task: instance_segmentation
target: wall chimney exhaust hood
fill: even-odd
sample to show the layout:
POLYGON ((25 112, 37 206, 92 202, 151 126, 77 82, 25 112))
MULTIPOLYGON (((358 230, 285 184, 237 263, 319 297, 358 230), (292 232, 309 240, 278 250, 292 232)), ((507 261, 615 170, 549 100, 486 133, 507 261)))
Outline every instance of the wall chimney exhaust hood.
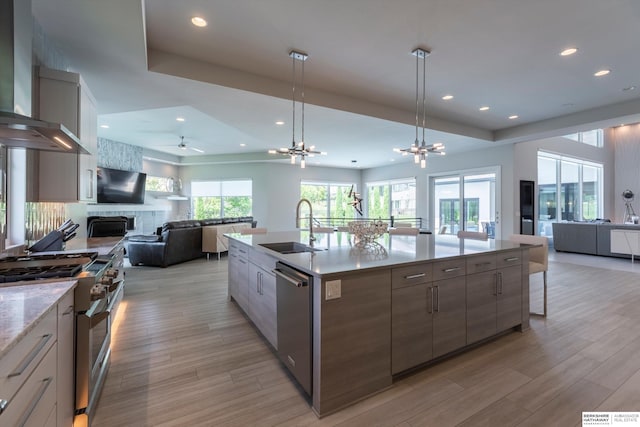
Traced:
POLYGON ((20 147, 39 150, 68 152, 75 153, 90 154, 80 144, 78 138, 61 124, 51 123, 33 119, 29 117, 20 115, 13 113, 0 112, 0 144, 10 147, 20 147))
POLYGON ((76 136, 62 125, 38 120, 31 117, 33 71, 32 56, 33 20, 30 0, 0 0, 0 70, 0 144, 9 147, 20 147, 39 150, 89 154, 82 146, 76 136))

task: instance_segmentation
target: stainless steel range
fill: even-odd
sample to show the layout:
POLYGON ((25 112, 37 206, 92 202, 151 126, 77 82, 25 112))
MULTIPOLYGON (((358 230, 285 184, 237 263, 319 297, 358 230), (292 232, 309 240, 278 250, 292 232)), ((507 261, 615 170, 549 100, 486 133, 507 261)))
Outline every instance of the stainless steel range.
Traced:
POLYGON ((123 273, 113 267, 113 258, 97 258, 78 275, 78 285, 75 292, 76 330, 76 416, 74 422, 75 427, 90 425, 110 363, 111 323, 116 309, 124 294, 123 273))
POLYGON ((0 259, 0 282, 12 282, 26 280, 39 280, 57 277, 72 277, 79 281, 74 293, 76 317, 75 346, 75 411, 74 426, 89 426, 99 398, 110 363, 111 321, 116 309, 124 294, 124 272, 113 267, 114 256, 98 257, 98 252, 83 252, 81 253, 50 253, 0 259))

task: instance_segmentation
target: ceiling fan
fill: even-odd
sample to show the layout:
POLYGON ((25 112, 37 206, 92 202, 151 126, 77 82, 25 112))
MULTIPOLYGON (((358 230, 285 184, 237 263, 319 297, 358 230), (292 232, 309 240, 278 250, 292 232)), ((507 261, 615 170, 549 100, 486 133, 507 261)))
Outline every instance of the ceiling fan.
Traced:
POLYGON ((184 141, 184 136, 181 136, 180 138, 181 140, 177 147, 182 150, 191 150, 195 151, 199 153, 204 153, 204 151, 198 148, 192 147, 187 145, 184 141))

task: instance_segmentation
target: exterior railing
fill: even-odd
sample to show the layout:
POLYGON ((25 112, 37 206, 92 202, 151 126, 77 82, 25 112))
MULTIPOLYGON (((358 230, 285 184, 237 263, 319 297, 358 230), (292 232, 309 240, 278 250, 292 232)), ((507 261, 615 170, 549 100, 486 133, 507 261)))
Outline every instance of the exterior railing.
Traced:
POLYGON ((332 227, 336 229, 339 227, 347 227, 350 222, 357 221, 378 221, 387 222, 390 227, 405 226, 421 228, 423 223, 422 218, 395 218, 392 216, 389 218, 364 218, 366 217, 351 218, 313 217, 314 226, 323 227, 332 227))

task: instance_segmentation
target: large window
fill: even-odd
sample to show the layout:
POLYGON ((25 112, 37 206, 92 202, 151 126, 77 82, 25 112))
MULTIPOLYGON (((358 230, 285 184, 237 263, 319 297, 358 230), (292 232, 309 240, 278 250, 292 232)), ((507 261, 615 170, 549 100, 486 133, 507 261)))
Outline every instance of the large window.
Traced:
POLYGON ((411 219, 416 218, 416 182, 415 178, 389 181, 367 183, 367 206, 366 215, 370 218, 389 218, 392 216, 396 219, 411 219))
POLYGON ((353 184, 318 182, 302 182, 300 189, 301 197, 310 201, 312 205, 314 216, 323 226, 339 225, 344 223, 348 220, 356 217, 356 211, 349 203, 352 199, 348 196, 353 184))
POLYGON ((231 217, 252 216, 252 180, 237 180, 235 181, 203 181, 191 183, 192 209, 194 219, 200 219, 224 217, 231 217))
POLYGON ((574 221, 591 220, 602 217, 602 176, 603 166, 599 164, 578 159, 541 152, 538 155, 539 218, 538 234, 548 236, 552 235, 551 223, 561 221, 574 221))
POLYGON ((145 187, 146 191, 165 192, 173 192, 174 188, 174 182, 173 178, 162 177, 156 176, 146 175, 145 187))
POLYGON ((603 131, 604 130, 600 129, 593 130, 566 135, 564 137, 569 139, 589 145, 597 147, 603 147, 603 131))

